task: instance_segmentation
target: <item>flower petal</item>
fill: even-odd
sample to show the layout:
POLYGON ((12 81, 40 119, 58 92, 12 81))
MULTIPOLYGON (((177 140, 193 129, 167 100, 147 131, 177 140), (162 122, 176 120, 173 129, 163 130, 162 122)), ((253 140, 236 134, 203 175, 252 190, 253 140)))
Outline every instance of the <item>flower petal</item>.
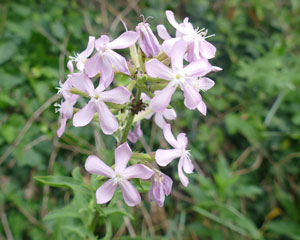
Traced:
POLYGON ((95 102, 89 101, 88 104, 75 114, 73 118, 73 125, 76 127, 80 127, 85 126, 90 123, 93 118, 94 115, 96 111, 94 103, 95 102))
POLYGON ((166 121, 164 120, 162 112, 157 112, 156 114, 155 112, 154 120, 157 126, 161 128, 162 130, 163 128, 163 127, 166 123, 166 121))
POLYGON ((97 51, 90 59, 88 59, 85 65, 85 73, 86 73, 88 77, 93 77, 97 75, 100 71, 100 67, 101 63, 100 64, 101 57, 97 51))
POLYGON ((182 147, 186 148, 186 147, 188 143, 188 138, 187 138, 185 133, 180 133, 179 135, 178 133, 177 140, 178 144, 182 147))
POLYGON ((184 157, 183 160, 183 168, 185 172, 189 174, 193 172, 194 168, 194 166, 190 158, 186 157, 184 157))
POLYGON ((199 105, 197 106, 197 110, 205 116, 206 116, 207 110, 207 109, 206 105, 204 101, 200 101, 199 105))
POLYGON ((177 115, 174 109, 167 109, 163 111, 163 116, 168 120, 175 120, 177 116, 177 115))
POLYGON ((168 84, 163 90, 157 91, 155 96, 154 96, 150 102, 150 109, 151 107, 153 111, 157 112, 161 112, 165 110, 168 106, 171 100, 172 96, 176 89, 176 87, 171 85, 172 84, 168 84))
POLYGON ((170 177, 164 174, 161 175, 163 175, 163 179, 162 181, 164 188, 165 193, 167 196, 171 193, 173 181, 172 180, 170 177))
POLYGON ((100 99, 105 102, 110 102, 118 104, 123 104, 127 102, 130 96, 130 93, 126 88, 122 87, 118 87, 104 92, 103 91, 100 95, 100 99))
POLYGON ((203 76, 211 71, 211 66, 209 62, 205 59, 200 59, 202 60, 198 60, 191 63, 184 68, 184 72, 190 77, 196 77, 203 76))
POLYGON ((202 100, 201 96, 198 91, 195 90, 190 83, 186 81, 182 86, 184 94, 185 99, 184 102, 185 106, 189 109, 195 109, 202 100))
POLYGON ((168 150, 162 149, 158 149, 155 154, 155 159, 158 165, 162 166, 166 166, 173 160, 180 157, 181 155, 181 151, 177 149, 166 149, 168 150))
POLYGON ((212 44, 204 39, 202 39, 199 43, 199 50, 201 54, 204 58, 209 59, 214 58, 216 53, 216 47, 212 44))
POLYGON ((209 78, 205 77, 203 77, 198 80, 199 81, 198 84, 200 90, 206 91, 212 88, 215 84, 215 82, 209 78))
POLYGON ((95 37, 93 36, 89 36, 89 39, 87 47, 84 51, 80 53, 80 57, 81 56, 85 58, 89 57, 92 53, 94 49, 95 41, 95 37))
POLYGON ((186 33, 186 29, 178 24, 175 19, 174 14, 172 11, 168 10, 164 13, 166 13, 166 16, 170 24, 179 31, 183 33, 186 33))
POLYGON ((100 60, 100 69, 101 77, 100 81, 102 85, 106 88, 110 85, 113 80, 114 76, 114 73, 112 65, 106 55, 100 60))
POLYGON ((95 109, 97 110, 100 124, 102 130, 104 134, 109 135, 113 134, 114 132, 118 130, 119 125, 117 120, 105 103, 99 100, 95 104, 95 109))
POLYGON ((173 148, 179 148, 179 145, 173 134, 171 130, 171 125, 169 124, 165 124, 163 128, 163 133, 166 140, 173 148))
POLYGON ((95 174, 103 176, 110 178, 112 178, 114 174, 114 172, 111 167, 110 167, 107 165, 100 159, 96 156, 95 155, 91 155, 86 159, 85 166, 86 171, 87 171, 92 174, 95 174))
POLYGON ((134 206, 140 203, 141 202, 141 198, 139 193, 135 187, 128 181, 127 180, 123 180, 120 184, 120 185, 124 199, 127 205, 130 206, 134 206))
POLYGON ((171 80, 172 78, 173 73, 172 70, 158 60, 156 59, 151 59, 151 60, 146 62, 145 65, 146 70, 147 74, 151 77, 164 79, 167 80, 171 80))
POLYGON ((132 31, 126 31, 117 38, 109 43, 107 43, 107 47, 111 49, 120 49, 127 48, 133 45, 134 45, 138 38, 138 34, 136 32, 132 31))
POLYGON ((87 74, 81 73, 73 73, 71 77, 71 82, 74 87, 81 91, 86 93, 90 95, 93 95, 94 91, 94 87, 92 81, 85 75, 87 74))
POLYGON ((159 37, 164 40, 170 39, 171 37, 166 29, 164 25, 161 24, 157 26, 157 32, 159 37))
POLYGON ((189 183, 189 180, 188 179, 183 172, 182 167, 183 169, 183 161, 184 161, 182 157, 181 157, 178 164, 178 172, 179 178, 182 184, 183 184, 186 188, 189 183))
POLYGON ((102 51, 102 48, 105 48, 106 44, 109 43, 110 39, 107 35, 101 35, 95 42, 95 47, 97 51, 102 51))
POLYGON ((66 126, 67 118, 66 117, 62 117, 60 123, 61 124, 59 129, 57 131, 57 136, 60 138, 62 135, 64 131, 66 126))
POLYGON ((172 38, 165 40, 162 45, 162 48, 165 53, 166 53, 170 58, 174 44, 181 38, 172 38))
POLYGON ((115 153, 115 171, 120 174, 124 174, 122 173, 124 172, 128 162, 132 154, 132 152, 127 142, 125 142, 116 148, 115 153))
POLYGON ((107 181, 98 188, 96 192, 96 196, 97 204, 103 204, 109 202, 112 198, 116 189, 117 185, 114 185, 112 179, 111 179, 107 181))
POLYGON ((186 51, 187 45, 185 41, 181 38, 174 44, 174 45, 172 49, 171 56, 171 61, 172 69, 175 70, 181 70, 183 67, 183 61, 184 55, 186 51))
POLYGON ((130 74, 127 63, 125 58, 119 54, 111 50, 107 50, 107 52, 106 57, 112 66, 112 68, 116 71, 118 71, 128 75, 130 75, 130 74))
POLYGON ((157 182, 153 182, 152 186, 153 185, 154 185, 153 188, 153 194, 154 200, 158 203, 156 204, 160 207, 162 207, 165 199, 165 195, 164 190, 162 184, 163 183, 157 182))
POLYGON ((126 178, 127 179, 136 178, 145 179, 149 179, 154 173, 154 171, 142 164, 135 164, 125 169, 122 176, 126 178))

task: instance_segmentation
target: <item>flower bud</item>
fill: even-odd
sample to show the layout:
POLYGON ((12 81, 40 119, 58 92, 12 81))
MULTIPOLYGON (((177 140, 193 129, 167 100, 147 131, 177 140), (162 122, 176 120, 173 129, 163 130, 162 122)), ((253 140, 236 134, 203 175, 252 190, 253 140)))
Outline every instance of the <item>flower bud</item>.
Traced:
POLYGON ((137 27, 136 28, 136 32, 139 34, 138 43, 141 49, 145 54, 147 58, 152 57, 153 57, 159 54, 160 50, 160 45, 156 37, 153 33, 148 23, 146 23, 146 21, 147 19, 140 23, 139 23, 137 27))

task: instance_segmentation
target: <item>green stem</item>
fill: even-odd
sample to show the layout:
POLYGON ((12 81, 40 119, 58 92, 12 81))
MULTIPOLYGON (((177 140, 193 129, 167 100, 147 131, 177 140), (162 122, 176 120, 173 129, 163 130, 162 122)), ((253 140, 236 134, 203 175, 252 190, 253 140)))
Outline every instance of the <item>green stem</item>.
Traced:
POLYGON ((69 90, 70 93, 82 96, 86 97, 89 96, 88 94, 79 90, 75 88, 73 88, 69 90))
POLYGON ((95 211, 94 215, 90 228, 92 233, 93 232, 94 232, 96 228, 99 218, 99 213, 96 209, 96 213, 95 211))
MULTIPOLYGON (((120 145, 121 144, 127 141, 127 138, 133 122, 135 114, 131 111, 130 113, 126 124, 125 127, 122 138, 121 139, 120 145)), ((140 101, 141 93, 141 89, 138 88, 137 91, 135 99, 134 104, 136 104, 140 101)))

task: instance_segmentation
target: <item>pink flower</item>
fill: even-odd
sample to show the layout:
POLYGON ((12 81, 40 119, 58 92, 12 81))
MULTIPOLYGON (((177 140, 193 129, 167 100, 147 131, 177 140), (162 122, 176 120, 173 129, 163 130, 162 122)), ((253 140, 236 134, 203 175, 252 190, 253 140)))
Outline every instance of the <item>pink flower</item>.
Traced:
POLYGON ((133 130, 130 131, 128 135, 128 140, 133 143, 136 143, 138 139, 142 137, 143 135, 142 129, 141 128, 141 124, 140 122, 141 121, 137 122, 133 130))
POLYGON ((174 44, 173 49, 171 55, 171 69, 156 59, 152 59, 145 63, 146 70, 147 74, 151 77, 155 77, 164 79, 169 81, 169 84, 162 90, 157 92, 153 98, 150 103, 150 107, 156 112, 161 112, 165 110, 169 104, 172 96, 178 86, 179 86, 184 93, 185 100, 184 103, 187 108, 191 109, 195 109, 201 101, 201 95, 195 90, 191 84, 191 79, 197 77, 201 77, 211 71, 211 66, 206 59, 202 59, 191 63, 184 67, 183 64, 183 58, 186 51, 187 45, 184 40, 180 39, 174 44))
POLYGON ((72 83, 74 87, 88 94, 91 99, 90 100, 87 105, 74 115, 73 120, 73 126, 78 127, 84 126, 90 123, 97 111, 98 115, 101 129, 106 134, 110 135, 114 133, 118 129, 119 125, 117 120, 110 110, 106 105, 105 102, 109 102, 119 104, 123 104, 127 102, 131 93, 126 88, 122 87, 118 87, 111 90, 105 91, 105 87, 101 84, 95 89, 92 82, 85 74, 81 73, 77 73, 72 75, 72 83))
POLYGON ((59 137, 61 137, 65 129, 67 120, 72 118, 73 114, 73 107, 77 101, 77 100, 79 96, 77 95, 72 94, 72 95, 66 98, 65 99, 61 104, 56 104, 55 106, 59 107, 59 111, 61 115, 61 123, 60 127, 57 131, 58 138, 59 137))
POLYGON ((101 76, 101 80, 103 81, 105 87, 109 86, 113 79, 114 75, 114 71, 118 71, 130 75, 126 60, 124 57, 113 51, 113 49, 121 49, 129 47, 135 44, 138 38, 138 34, 133 31, 126 31, 116 39, 110 42, 108 35, 103 35, 95 41, 95 47, 98 52, 86 62, 85 68, 86 74, 90 77, 94 77, 100 72, 101 76))
POLYGON ((91 55, 94 50, 95 42, 95 37, 90 35, 87 47, 84 51, 79 54, 75 54, 75 57, 70 57, 70 59, 75 62, 76 62, 76 66, 79 71, 82 72, 84 71, 84 68, 89 56, 91 55))
POLYGON ((157 150, 155 155, 155 159, 158 165, 162 166, 166 166, 172 161, 177 158, 181 158, 179 159, 178 168, 178 173, 180 180, 185 187, 187 186, 189 182, 188 178, 184 175, 183 170, 187 173, 189 174, 193 172, 194 167, 190 158, 190 154, 188 150, 186 150, 187 144, 188 144, 188 140, 185 134, 181 132, 177 137, 177 141, 171 132, 171 128, 170 124, 165 124, 163 130, 164 136, 167 141, 174 149, 169 150, 159 149, 157 150))
POLYGON ((139 36, 138 41, 140 47, 147 57, 153 57, 159 54, 160 50, 160 45, 156 37, 153 33, 148 23, 146 23, 147 19, 144 19, 142 23, 139 23, 137 27, 136 28, 136 32, 137 32, 139 36))
MULTIPOLYGON (((192 80, 192 84, 194 88, 198 91, 200 90, 205 91, 206 91, 212 88, 214 85, 215 84, 214 81, 206 77, 201 77, 203 78, 195 78, 192 80)), ((206 105, 204 101, 202 100, 198 105, 197 107, 198 111, 202 113, 205 117, 207 110, 206 105)))
POLYGON ((187 61, 192 62, 198 60, 202 58, 206 59, 210 59, 215 57, 216 49, 212 44, 205 40, 207 38, 206 33, 207 35, 207 30, 198 28, 194 29, 193 25, 190 23, 188 18, 184 19, 183 23, 179 24, 176 21, 174 15, 172 11, 166 11, 166 15, 169 22, 176 30, 176 38, 171 38, 166 29, 162 24, 157 27, 159 36, 165 40, 162 47, 166 54, 170 56, 174 44, 182 37, 188 45, 188 50, 187 61))
POLYGON ((148 179, 152 176, 154 172, 149 168, 141 164, 137 164, 126 168, 128 162, 131 156, 132 152, 127 142, 118 147, 115 151, 115 170, 108 166, 101 160, 96 156, 89 156, 86 161, 85 168, 89 173, 103 176, 111 178, 103 184, 97 189, 96 194, 96 199, 98 204, 103 204, 109 202, 112 198, 115 191, 118 185, 120 186, 126 204, 130 206, 134 206, 140 203, 141 199, 139 192, 136 189, 128 180, 133 178, 148 179))
POLYGON ((168 196, 171 192, 173 182, 171 178, 168 176, 160 172, 154 174, 154 179, 149 191, 148 196, 150 201, 156 201, 158 206, 161 207, 163 206, 165 198, 165 196, 168 196))
MULTIPOLYGON (((149 119, 154 115, 154 120, 157 126, 159 126, 162 130, 165 123, 166 125, 166 123, 165 119, 170 120, 175 120, 177 116, 175 110, 173 109, 168 109, 168 108, 161 112, 154 112, 150 113, 147 117, 144 118, 149 119)), ((141 94, 141 99, 144 101, 150 101, 150 98, 144 93, 141 94)))
POLYGON ((73 107, 77 101, 77 100, 79 96, 71 93, 68 91, 73 87, 71 79, 73 74, 73 65, 71 61, 69 61, 67 65, 71 73, 68 77, 68 78, 64 83, 60 82, 60 87, 58 93, 59 94, 61 94, 64 98, 64 99, 61 104, 55 104, 56 107, 59 107, 57 111, 60 112, 61 118, 61 123, 60 127, 57 131, 58 138, 59 137, 61 137, 65 129, 67 120, 72 118, 73 114, 73 107))

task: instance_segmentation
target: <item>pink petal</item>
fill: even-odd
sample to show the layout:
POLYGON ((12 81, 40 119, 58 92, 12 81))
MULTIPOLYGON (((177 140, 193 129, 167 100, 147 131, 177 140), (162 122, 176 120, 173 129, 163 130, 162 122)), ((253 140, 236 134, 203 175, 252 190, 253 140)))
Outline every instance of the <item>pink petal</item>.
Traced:
POLYGON ((97 204, 103 204, 109 202, 112 198, 116 189, 117 185, 113 185, 113 180, 111 179, 107 181, 98 188, 96 192, 96 196, 97 204))
POLYGON ((162 112, 164 113, 162 113, 165 118, 169 120, 175 120, 177 116, 177 115, 174 109, 167 109, 162 112))
POLYGON ((97 51, 90 59, 88 59, 85 65, 85 72, 88 76, 89 77, 93 77, 97 75, 100 71, 100 67, 101 63, 100 64, 101 58, 101 57, 97 51))
POLYGON ((165 193, 167 196, 171 193, 173 181, 172 180, 170 177, 164 174, 161 175, 163 175, 163 179, 162 182, 164 187, 165 193))
POLYGON ((125 142, 116 148, 115 153, 115 171, 120 174, 124 174, 122 173, 124 172, 128 162, 132 154, 132 152, 127 142, 125 142))
POLYGON ((206 116, 207 110, 206 103, 205 105, 204 101, 200 101, 199 105, 197 107, 198 111, 204 115, 205 116, 206 116))
POLYGON ((182 147, 185 148, 186 148, 186 147, 188 143, 188 138, 187 138, 185 133, 180 133, 179 135, 178 133, 177 140, 178 144, 182 147))
POLYGON ((172 133, 171 129, 171 125, 169 124, 165 124, 163 128, 163 133, 166 140, 173 148, 179 148, 179 145, 177 141, 172 133))
POLYGON ((154 173, 154 171, 142 164, 135 164, 125 169, 122 176, 127 179, 136 178, 145 179, 149 179, 154 173))
POLYGON ((95 103, 95 109, 97 110, 99 118, 100 126, 104 134, 109 135, 113 134, 114 132, 118 130, 119 125, 117 120, 116 118, 109 109, 104 102, 103 102, 99 100, 96 102, 95 103))
POLYGON ((138 34, 136 32, 132 31, 127 31, 120 35, 118 38, 107 44, 107 47, 111 49, 120 49, 127 48, 133 45, 134 45, 138 38, 138 34))
POLYGON ((183 67, 183 58, 186 51, 187 46, 186 42, 182 39, 179 39, 174 45, 172 49, 171 55, 171 59, 172 69, 175 70, 181 70, 183 67))
POLYGON ((165 40, 162 45, 162 48, 165 53, 169 56, 171 56, 172 50, 175 44, 179 39, 180 38, 171 38, 166 40, 165 40))
POLYGON ((61 118, 60 124, 61 124, 59 129, 57 131, 57 136, 60 138, 62 135, 64 131, 66 126, 67 118, 65 117, 63 118, 61 118))
POLYGON ((206 77, 203 77, 198 80, 199 81, 198 85, 199 83, 199 89, 205 91, 211 89, 215 84, 216 83, 212 80, 206 77))
POLYGON ((111 90, 106 91, 101 93, 100 96, 101 101, 108 102, 110 102, 118 104, 123 104, 127 102, 130 96, 130 92, 125 88, 123 87, 118 87, 111 90))
POLYGON ((108 58, 107 59, 106 54, 100 61, 100 69, 101 77, 100 81, 105 88, 106 88, 110 85, 113 80, 114 77, 114 73, 112 65, 108 58))
POLYGON ((190 77, 194 77, 203 76, 211 71, 211 66, 207 60, 205 59, 200 59, 202 60, 198 60, 191 63, 184 68, 184 72, 190 77))
POLYGON ((155 159, 158 165, 161 166, 166 166, 173 160, 180 157, 181 155, 181 151, 177 149, 166 150, 164 149, 158 149, 155 154, 155 159))
POLYGON ((95 41, 95 37, 93 36, 89 36, 89 39, 87 47, 84 51, 80 53, 80 57, 81 56, 85 58, 89 57, 92 53, 94 49, 95 41))
POLYGON ((150 107, 153 111, 157 112, 161 112, 165 110, 168 106, 171 100, 171 98, 176 89, 176 87, 171 85, 172 84, 168 84, 163 90, 157 91, 156 95, 153 97, 150 103, 150 107))
POLYGON ((111 50, 107 50, 106 58, 108 59, 111 64, 113 69, 115 69, 115 71, 118 71, 128 75, 130 75, 130 74, 127 63, 125 58, 119 54, 111 50))
POLYGON ((182 184, 183 184, 186 188, 189 183, 189 180, 188 179, 184 174, 182 169, 183 167, 183 158, 180 158, 178 165, 178 172, 179 178, 182 184))
POLYGON ((164 190, 162 184, 163 183, 157 182, 153 182, 152 186, 153 185, 154 185, 153 188, 152 192, 154 200, 156 201, 158 206, 161 207, 162 207, 165 199, 165 195, 164 190))
POLYGON ((120 185, 124 199, 127 205, 130 206, 134 206, 140 203, 141 202, 141 198, 139 193, 135 187, 128 181, 127 180, 123 180, 120 184, 120 185))
POLYGON ((216 53, 216 48, 215 46, 204 39, 202 39, 199 43, 199 50, 201 54, 204 58, 209 59, 214 58, 216 53))
POLYGON ((72 60, 69 60, 67 64, 67 66, 70 72, 73 73, 74 69, 73 63, 72 60))
POLYGON ((158 60, 156 59, 151 59, 151 60, 146 62, 145 65, 146 70, 147 74, 151 77, 164 79, 167 80, 171 80, 172 78, 173 73, 172 70, 158 60))
POLYGON ((194 54, 193 59, 193 61, 196 61, 200 59, 199 48, 199 43, 198 41, 194 41, 192 45, 193 47, 193 56, 194 54))
POLYGON ((164 40, 170 39, 171 37, 167 31, 164 25, 161 24, 157 26, 157 31, 160 38, 164 40))
POLYGON ((185 106, 189 109, 195 109, 201 101, 202 100, 201 96, 191 85, 187 80, 182 86, 184 94, 185 99, 184 102, 185 106))
POLYGON ((96 111, 94 103, 95 102, 89 101, 88 104, 75 114, 73 118, 73 125, 76 127, 80 127, 85 126, 90 123, 96 111))
POLYGON ((91 80, 83 73, 73 73, 71 77, 71 82, 73 86, 79 90, 88 94, 91 96, 93 95, 94 91, 94 86, 91 80))
POLYGON ((166 12, 166 16, 170 24, 179 31, 183 33, 186 33, 186 29, 178 24, 175 19, 174 14, 172 11, 168 10, 166 12))
POLYGON ((184 157, 183 160, 183 168, 185 172, 189 174, 193 172, 194 168, 194 166, 190 158, 184 157))
POLYGON ((163 128, 163 127, 166 123, 166 122, 163 117, 163 114, 161 112, 157 112, 156 114, 155 112, 154 120, 157 126, 161 128, 162 130, 163 128))
POLYGON ((86 171, 87 171, 92 174, 95 174, 103 176, 110 178, 112 178, 114 174, 114 171, 100 159, 96 156, 95 155, 91 155, 86 159, 85 166, 86 171))
POLYGON ((108 36, 106 35, 101 35, 101 37, 96 40, 95 43, 95 49, 96 47, 97 51, 101 51, 103 47, 104 48, 105 48, 107 44, 108 44, 110 40, 108 36))

